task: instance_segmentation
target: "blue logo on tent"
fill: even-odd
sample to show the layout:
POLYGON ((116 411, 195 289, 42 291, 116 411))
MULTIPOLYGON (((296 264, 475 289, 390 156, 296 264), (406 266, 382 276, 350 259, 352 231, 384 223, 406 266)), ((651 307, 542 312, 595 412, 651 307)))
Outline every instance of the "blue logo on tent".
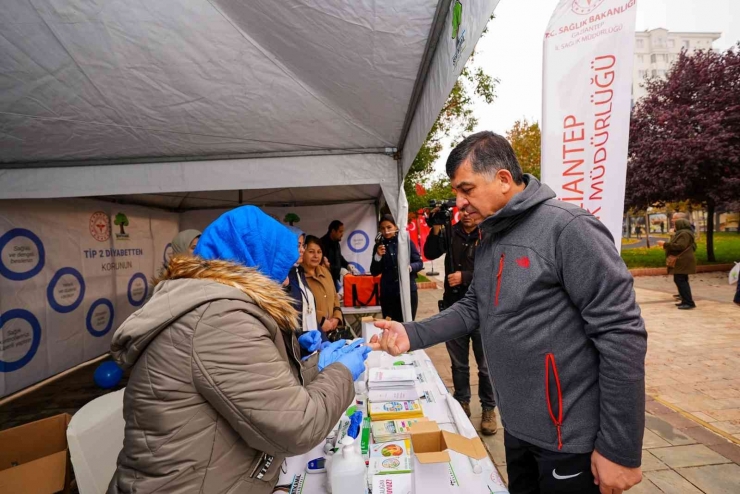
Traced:
POLYGON ((353 252, 357 253, 361 253, 365 251, 369 247, 370 241, 369 237, 365 231, 359 230, 355 230, 348 235, 347 244, 348 248, 353 252))
POLYGON ((14 239, 18 237, 25 237, 29 239, 35 244, 38 254, 38 260, 35 266, 27 272, 17 272, 10 270, 4 263, 0 255, 0 274, 9 279, 15 281, 21 281, 29 279, 36 275, 43 269, 45 262, 45 249, 39 237, 29 230, 20 228, 10 230, 0 237, 0 254, 7 244, 14 239))
POLYGON ((70 267, 66 267, 57 271, 50 282, 47 288, 47 298, 50 306, 56 311, 60 313, 68 313, 76 309, 80 305, 84 298, 85 290, 85 285, 83 277, 76 269, 70 267), (63 305, 58 303, 55 296, 56 285, 64 275, 70 275, 76 278, 79 284, 79 293, 75 301, 74 301, 69 305, 63 305))
POLYGON ((127 293, 129 302, 132 306, 137 307, 141 306, 147 298, 148 290, 148 284, 146 276, 140 272, 133 275, 130 280, 128 284, 127 293), (138 300, 134 299, 133 292, 133 284, 137 279, 141 279, 144 284, 144 291, 142 297, 138 300))
POLYGON ((353 262, 348 262, 348 263, 356 268, 360 274, 365 274, 366 272, 365 268, 361 265, 359 263, 353 262))
POLYGON ((41 335, 41 327, 36 317, 29 311, 22 309, 12 309, 0 315, 0 332, 8 321, 15 319, 24 319, 31 327, 33 332, 31 345, 28 351, 23 357, 18 360, 10 362, 0 361, 0 372, 11 372, 19 369, 23 367, 31 361, 39 347, 41 335))
POLYGON ((101 298, 93 302, 88 311, 86 319, 86 326, 89 333, 96 337, 102 337, 110 331, 113 325, 114 317, 114 308, 112 303, 109 299, 101 298), (95 309, 101 305, 106 306, 109 310, 109 319, 105 327, 101 331, 96 330, 92 323, 92 319, 95 309))

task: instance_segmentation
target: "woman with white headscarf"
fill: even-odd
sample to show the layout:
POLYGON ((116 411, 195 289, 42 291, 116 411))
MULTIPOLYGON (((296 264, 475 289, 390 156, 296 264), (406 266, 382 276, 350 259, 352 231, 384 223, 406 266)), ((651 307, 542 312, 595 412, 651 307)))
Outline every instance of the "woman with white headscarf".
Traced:
POLYGON ((185 230, 177 234, 173 239, 171 243, 173 251, 173 255, 178 254, 183 254, 187 253, 192 255, 197 245, 199 239, 201 235, 200 231, 193 229, 185 230))

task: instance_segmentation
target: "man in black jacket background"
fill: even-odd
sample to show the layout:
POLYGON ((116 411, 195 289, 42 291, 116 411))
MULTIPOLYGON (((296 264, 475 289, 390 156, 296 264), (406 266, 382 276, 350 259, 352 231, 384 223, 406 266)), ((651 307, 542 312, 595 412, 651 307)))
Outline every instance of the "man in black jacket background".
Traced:
MULTIPOLYGON (((460 212, 460 221, 451 227, 451 235, 440 225, 433 226, 424 246, 424 255, 432 260, 447 254, 445 261, 445 272, 444 293, 440 309, 448 308, 464 297, 473 278, 475 252, 480 240, 480 231, 467 212, 460 212)), ((479 386, 478 392, 483 412, 481 424, 481 432, 486 435, 496 434, 497 427, 495 413, 495 398, 484 354, 480 331, 476 329, 470 334, 445 342, 452 364, 452 374, 454 389, 454 398, 459 401, 469 418, 471 414, 470 409, 471 394, 469 358, 470 344, 472 339, 474 353, 478 368, 479 386)))
POLYGON ((344 232, 344 226, 342 222, 338 220, 333 220, 330 224, 327 232, 321 239, 324 257, 330 266, 328 266, 337 289, 339 289, 339 284, 341 280, 341 269, 351 270, 349 263, 342 255, 340 241, 342 240, 344 232))

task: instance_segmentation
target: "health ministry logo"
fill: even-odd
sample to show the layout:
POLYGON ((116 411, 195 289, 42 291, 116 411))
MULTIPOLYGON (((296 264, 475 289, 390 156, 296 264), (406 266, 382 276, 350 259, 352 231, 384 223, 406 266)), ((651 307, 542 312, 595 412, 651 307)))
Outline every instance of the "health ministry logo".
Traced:
POLYGON ((100 242, 106 241, 110 238, 111 228, 109 216, 105 212, 99 211, 92 214, 89 221, 89 230, 93 238, 100 242))
POLYGON ((597 9, 605 0, 574 0, 572 6, 572 11, 577 14, 581 15, 585 15, 590 13, 597 9))

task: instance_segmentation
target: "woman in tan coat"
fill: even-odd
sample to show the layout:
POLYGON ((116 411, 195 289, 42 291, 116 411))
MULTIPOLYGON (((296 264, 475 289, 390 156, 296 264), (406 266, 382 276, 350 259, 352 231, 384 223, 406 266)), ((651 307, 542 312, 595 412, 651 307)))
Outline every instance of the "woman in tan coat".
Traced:
POLYGON ((306 247, 302 262, 308 284, 314 296, 316 308, 316 316, 318 327, 323 333, 323 340, 326 341, 326 333, 337 329, 344 321, 340 307, 339 297, 336 290, 331 273, 322 263, 323 255, 321 240, 317 237, 308 234, 305 241, 306 247))
POLYGON ((272 494, 285 457, 306 453, 322 442, 354 399, 353 380, 362 373, 368 348, 337 342, 302 362, 299 345, 313 352, 322 342, 317 330, 295 338, 297 315, 290 298, 280 287, 299 255, 295 235, 258 209, 247 205, 224 214, 203 232, 194 256, 175 256, 157 281, 152 299, 125 321, 112 338, 112 354, 123 368, 133 367, 124 396, 125 436, 116 471, 107 493, 211 493, 272 494))

